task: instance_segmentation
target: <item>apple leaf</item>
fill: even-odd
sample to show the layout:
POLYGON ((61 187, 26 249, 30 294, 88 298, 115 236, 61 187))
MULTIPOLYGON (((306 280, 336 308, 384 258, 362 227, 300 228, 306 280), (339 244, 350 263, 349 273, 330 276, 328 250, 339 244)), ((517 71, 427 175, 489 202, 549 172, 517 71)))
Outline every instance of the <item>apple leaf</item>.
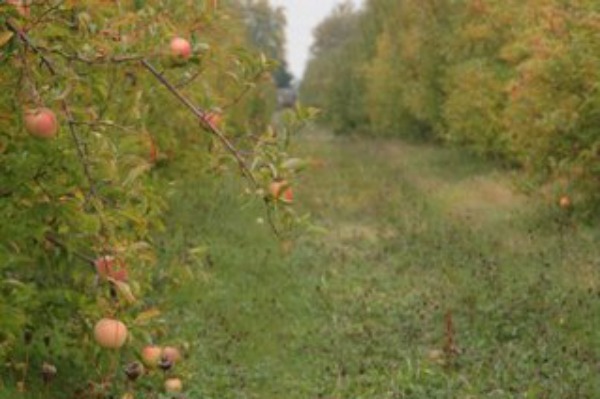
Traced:
POLYGON ((14 35, 13 32, 9 31, 5 31, 1 33, 0 34, 0 48, 7 44, 13 36, 14 35))

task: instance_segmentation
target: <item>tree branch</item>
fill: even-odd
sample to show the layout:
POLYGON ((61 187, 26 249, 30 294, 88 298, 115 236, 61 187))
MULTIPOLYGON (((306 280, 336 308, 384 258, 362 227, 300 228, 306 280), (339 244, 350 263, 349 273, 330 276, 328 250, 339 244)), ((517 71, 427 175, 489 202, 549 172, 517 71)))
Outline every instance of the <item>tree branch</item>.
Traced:
POLYGON ((260 186, 235 147, 229 140, 207 117, 208 113, 204 111, 195 105, 186 97, 145 59, 140 62, 153 75, 183 104, 198 118, 203 126, 221 142, 224 146, 236 160, 242 172, 249 181, 257 188, 260 186))
POLYGON ((6 23, 7 27, 12 31, 28 46, 39 56, 42 62, 48 69, 52 75, 57 75, 57 72, 53 65, 45 55, 41 51, 37 46, 33 44, 27 34, 26 34, 14 23, 12 19, 9 19, 6 23))
POLYGON ((46 234, 44 238, 49 242, 54 245, 61 248, 66 251, 71 253, 77 258, 85 262, 94 267, 95 267, 95 259, 87 255, 80 253, 76 251, 70 251, 67 245, 54 236, 50 234, 46 234))
MULTIPOLYGON (((199 108, 186 97, 144 58, 141 62, 144 67, 160 82, 183 104, 199 119, 202 125, 224 145, 227 150, 236 160, 243 174, 251 183, 256 188, 260 188, 260 185, 244 161, 240 153, 232 143, 207 117, 208 113, 199 108)), ((263 201, 267 211, 267 220, 272 230, 277 237, 281 239, 281 234, 273 219, 272 210, 269 205, 269 201, 266 196, 263 201)))

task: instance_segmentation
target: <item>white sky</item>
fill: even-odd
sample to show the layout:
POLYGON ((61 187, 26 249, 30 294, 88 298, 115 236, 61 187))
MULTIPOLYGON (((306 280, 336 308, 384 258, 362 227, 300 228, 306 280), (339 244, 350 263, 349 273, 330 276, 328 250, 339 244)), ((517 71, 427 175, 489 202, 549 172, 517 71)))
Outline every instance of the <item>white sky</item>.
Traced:
MULTIPOLYGON (((297 80, 301 79, 308 59, 310 45, 312 44, 312 29, 329 14, 335 5, 343 0, 269 0, 275 6, 281 6, 285 9, 288 23, 287 30, 287 58, 289 65, 291 71, 297 80)), ((354 4, 361 4, 362 0, 354 0, 354 4)))

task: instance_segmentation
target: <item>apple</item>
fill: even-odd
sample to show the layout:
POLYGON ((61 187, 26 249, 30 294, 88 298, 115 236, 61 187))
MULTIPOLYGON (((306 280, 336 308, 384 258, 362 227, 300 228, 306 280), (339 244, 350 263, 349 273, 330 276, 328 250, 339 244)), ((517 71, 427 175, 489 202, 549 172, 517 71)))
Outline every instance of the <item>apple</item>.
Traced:
POLYGON ((285 188, 281 198, 280 199, 284 202, 288 203, 292 203, 293 201, 293 192, 291 188, 292 187, 288 187, 286 188, 285 188))
POLYGON ((215 111, 211 111, 211 112, 206 113, 204 117, 205 121, 211 125, 217 128, 220 128, 222 121, 222 116, 220 112, 215 111))
POLYGON ((118 349, 122 347, 127 339, 128 331, 126 326, 119 320, 107 318, 104 318, 97 322, 94 328, 94 337, 96 341, 101 347, 109 349, 118 349))
POLYGON ((171 40, 170 45, 171 54, 175 59, 185 60, 189 59, 192 53, 192 49, 189 41, 183 38, 179 37, 175 37, 171 40))
POLYGON ((571 199, 567 196, 565 195, 561 197, 559 201, 559 206, 564 209, 566 209, 570 208, 572 204, 571 199))
POLYGON ((269 191, 271 195, 274 199, 279 200, 286 203, 293 203, 293 193, 292 189, 287 181, 283 180, 279 180, 271 183, 269 187, 269 191))
POLYGON ((112 256, 108 255, 104 255, 96 259, 94 263, 97 272, 101 277, 106 278, 111 278, 118 281, 127 281, 128 275, 124 262, 116 259, 112 256))
POLYGON ((28 0, 7 0, 7 3, 13 5, 16 9, 19 14, 25 17, 29 17, 30 15, 30 4, 29 6, 30 1, 28 0))
POLYGON ((159 361, 161 357, 162 352, 162 348, 158 346, 152 345, 148 345, 143 348, 141 353, 141 357, 143 362, 147 367, 152 368, 157 367, 159 361))
POLYGON ((26 130, 34 136, 42 138, 51 138, 55 136, 58 130, 58 122, 56 116, 52 110, 44 107, 27 109, 24 114, 24 121, 26 130))
POLYGON ((170 393, 175 392, 181 392, 182 388, 183 388, 181 379, 177 378, 167 378, 164 383, 165 391, 170 393))
POLYGON ((180 352, 177 348, 169 346, 167 346, 163 348, 162 353, 162 357, 166 359, 174 364, 180 361, 181 360, 181 356, 180 352))

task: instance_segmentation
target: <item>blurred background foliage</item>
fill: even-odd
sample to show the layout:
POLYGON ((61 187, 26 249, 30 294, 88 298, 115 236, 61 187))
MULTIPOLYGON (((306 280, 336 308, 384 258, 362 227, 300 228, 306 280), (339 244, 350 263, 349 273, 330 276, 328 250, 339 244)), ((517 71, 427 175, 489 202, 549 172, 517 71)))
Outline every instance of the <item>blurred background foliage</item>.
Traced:
POLYGON ((526 1, 482 0, 370 0, 360 9, 355 9, 351 2, 343 3, 315 30, 315 46, 300 90, 303 101, 324 109, 323 119, 340 134, 358 133, 424 139, 458 144, 480 154, 498 159, 507 165, 520 167, 528 172, 538 187, 555 196, 557 192, 570 193, 584 217, 598 215, 600 203, 600 3, 593 0, 530 0, 526 1))

